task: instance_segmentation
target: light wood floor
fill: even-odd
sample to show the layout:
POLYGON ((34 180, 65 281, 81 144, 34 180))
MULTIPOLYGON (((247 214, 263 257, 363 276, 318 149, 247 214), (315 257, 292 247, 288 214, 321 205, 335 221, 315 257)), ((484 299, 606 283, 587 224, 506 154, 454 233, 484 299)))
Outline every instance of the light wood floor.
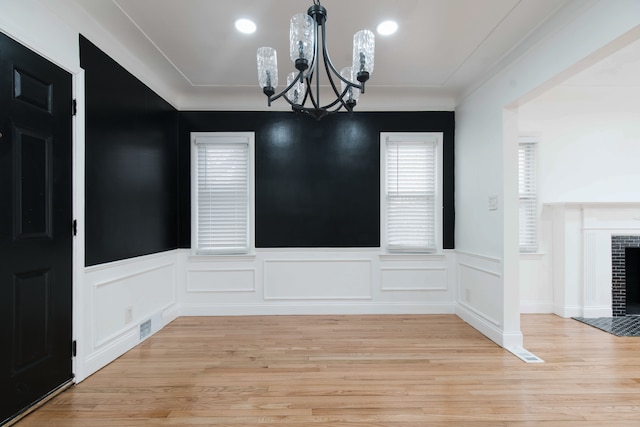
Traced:
POLYGON ((127 354, 17 423, 17 427, 38 426, 301 426, 363 427, 388 426, 415 427, 462 426, 485 427, 518 426, 640 426, 640 338, 619 338, 573 320, 549 315, 522 315, 525 348, 547 361, 543 364, 527 364, 494 344, 453 315, 404 316, 282 316, 260 317, 182 317, 127 354))

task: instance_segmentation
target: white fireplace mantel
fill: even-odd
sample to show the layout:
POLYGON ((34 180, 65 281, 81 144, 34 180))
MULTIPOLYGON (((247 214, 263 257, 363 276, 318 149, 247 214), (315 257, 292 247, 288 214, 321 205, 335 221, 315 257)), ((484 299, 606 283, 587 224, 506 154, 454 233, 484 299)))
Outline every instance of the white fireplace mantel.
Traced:
POLYGON ((554 313, 564 317, 607 317, 612 315, 611 235, 640 235, 640 203, 578 202, 569 203, 548 203, 543 206, 551 211, 552 225, 552 257, 554 301, 554 313))

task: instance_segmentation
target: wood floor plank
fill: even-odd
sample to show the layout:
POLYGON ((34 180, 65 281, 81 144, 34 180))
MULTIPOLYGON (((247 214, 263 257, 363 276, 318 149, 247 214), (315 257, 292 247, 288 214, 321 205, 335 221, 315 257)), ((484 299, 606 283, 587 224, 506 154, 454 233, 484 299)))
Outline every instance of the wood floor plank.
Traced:
POLYGON ((15 425, 19 427, 40 426, 329 426, 333 427, 430 426, 517 427, 640 426, 640 338, 616 337, 573 320, 550 315, 522 315, 522 325, 526 348, 546 361, 542 364, 527 364, 502 349, 454 315, 299 316, 181 317, 158 333, 89 378, 61 394, 15 425))

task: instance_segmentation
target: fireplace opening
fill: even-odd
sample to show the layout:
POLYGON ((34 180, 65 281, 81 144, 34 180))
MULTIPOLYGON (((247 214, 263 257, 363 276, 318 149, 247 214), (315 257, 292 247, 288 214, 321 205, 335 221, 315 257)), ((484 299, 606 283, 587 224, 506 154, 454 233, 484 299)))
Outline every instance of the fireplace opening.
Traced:
POLYGON ((626 293, 626 314, 631 315, 640 315, 640 247, 625 247, 625 271, 626 293))

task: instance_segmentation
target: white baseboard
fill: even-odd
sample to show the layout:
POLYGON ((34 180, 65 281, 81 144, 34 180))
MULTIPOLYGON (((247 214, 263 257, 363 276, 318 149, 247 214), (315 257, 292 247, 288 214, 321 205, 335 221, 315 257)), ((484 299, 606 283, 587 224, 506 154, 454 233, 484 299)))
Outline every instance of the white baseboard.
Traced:
POLYGON ((151 334, 141 340, 140 337, 140 323, 135 324, 117 337, 102 346, 86 358, 81 368, 77 370, 75 381, 77 384, 136 346, 146 339, 162 329, 169 323, 177 318, 180 312, 176 303, 170 307, 149 317, 151 321, 151 334))
POLYGON ((181 316, 226 316, 249 315, 321 315, 330 314, 334 315, 361 314, 455 314, 454 304, 450 303, 428 304, 402 303, 383 303, 379 304, 371 303, 353 303, 333 302, 325 303, 296 301, 289 303, 283 302, 264 304, 242 304, 196 305, 181 305, 181 316))
POLYGON ((589 318, 608 317, 612 317, 612 308, 609 306, 593 306, 589 307, 575 306, 565 306, 554 309, 553 313, 559 316, 564 318, 579 317, 589 318))
POLYGON ((518 347, 523 345, 523 336, 520 331, 510 332, 506 332, 500 329, 500 327, 489 321, 477 313, 464 306, 465 305, 458 304, 455 308, 455 314, 491 340, 502 347, 506 348, 518 347))
POLYGON ((162 312, 162 317, 163 327, 176 319, 181 316, 181 310, 178 304, 175 304, 170 307, 166 309, 162 312))
POLYGON ((80 382, 110 363, 137 345, 139 341, 139 331, 138 327, 131 327, 128 331, 85 358, 84 363, 82 363, 82 369, 76 372, 76 383, 80 382))

